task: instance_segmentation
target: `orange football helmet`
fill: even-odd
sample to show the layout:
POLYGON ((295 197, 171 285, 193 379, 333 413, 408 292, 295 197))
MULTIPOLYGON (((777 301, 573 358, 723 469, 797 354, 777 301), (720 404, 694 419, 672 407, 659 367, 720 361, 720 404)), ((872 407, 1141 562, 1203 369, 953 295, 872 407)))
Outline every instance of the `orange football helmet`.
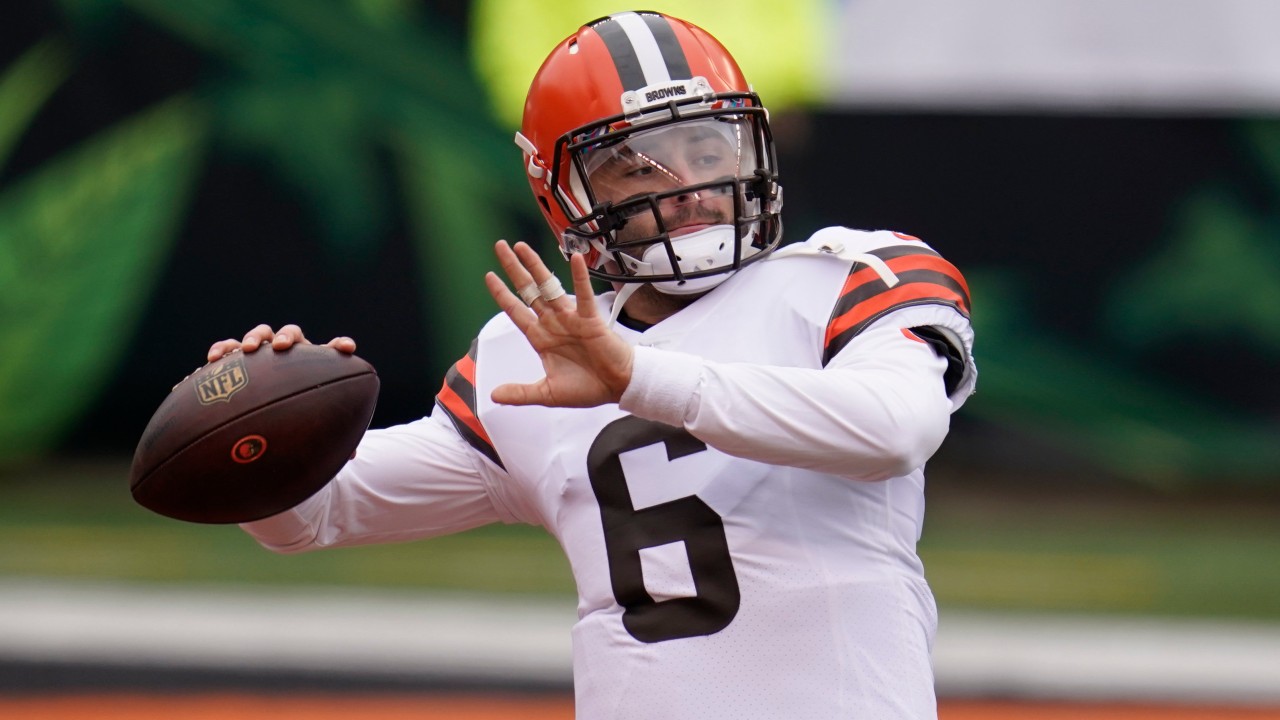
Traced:
POLYGON ((620 283, 649 282, 667 293, 684 294, 707 290, 744 265, 764 257, 780 243, 782 196, 767 113, 728 51, 706 31, 687 22, 655 12, 625 12, 589 22, 554 48, 532 81, 516 143, 522 149, 530 186, 565 255, 584 254, 594 277, 620 283), (690 206, 715 202, 717 210, 672 210, 679 205, 690 206))

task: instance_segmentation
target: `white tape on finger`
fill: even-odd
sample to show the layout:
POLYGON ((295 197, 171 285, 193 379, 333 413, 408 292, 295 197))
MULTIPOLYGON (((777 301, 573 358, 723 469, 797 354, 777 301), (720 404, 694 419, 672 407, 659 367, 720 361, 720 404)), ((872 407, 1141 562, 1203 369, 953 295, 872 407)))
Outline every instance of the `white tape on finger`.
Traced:
POLYGON ((542 283, 537 286, 541 298, 549 302, 564 296, 567 294, 560 281, 556 276, 552 275, 542 283))
POLYGON ((537 284, 531 281, 531 282, 517 290, 518 295, 527 306, 531 306, 533 301, 541 297, 540 288, 537 284))

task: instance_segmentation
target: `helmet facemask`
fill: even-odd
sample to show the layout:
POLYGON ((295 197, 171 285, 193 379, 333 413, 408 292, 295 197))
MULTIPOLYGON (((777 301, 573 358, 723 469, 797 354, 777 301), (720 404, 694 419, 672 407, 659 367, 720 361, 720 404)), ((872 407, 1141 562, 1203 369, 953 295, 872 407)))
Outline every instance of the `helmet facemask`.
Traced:
POLYGON ((557 144, 554 167, 569 175, 553 185, 562 189, 557 195, 570 221, 562 243, 568 253, 587 253, 599 258, 590 271, 596 278, 619 283, 649 283, 662 292, 678 295, 700 293, 716 286, 739 268, 768 254, 780 242, 781 195, 766 114, 752 93, 732 93, 665 103, 647 111, 609 118, 566 134, 557 144), (574 206, 591 209, 575 213, 574 206))

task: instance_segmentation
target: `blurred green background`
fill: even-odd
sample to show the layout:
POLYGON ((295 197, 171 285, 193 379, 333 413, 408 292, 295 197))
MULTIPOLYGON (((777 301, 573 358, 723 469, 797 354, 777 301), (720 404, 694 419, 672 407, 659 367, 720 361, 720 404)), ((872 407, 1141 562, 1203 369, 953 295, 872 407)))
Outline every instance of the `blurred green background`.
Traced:
MULTIPOLYGON (((383 379, 376 426, 427 413, 441 378, 494 308, 481 283, 495 238, 522 239, 551 251, 511 142, 524 88, 549 45, 586 20, 620 8, 599 3, 435 2, 400 0, 57 0, 17 0, 0 14, 0 577, 61 577, 143 582, 352 584, 572 595, 567 569, 552 539, 527 527, 490 528, 424 543, 279 558, 260 550, 235 528, 191 526, 150 515, 130 502, 125 477, 134 441, 171 385, 201 363, 209 342, 266 323, 299 322, 313 338, 352 334, 383 379)), ((657 7, 706 25, 735 53, 773 111, 786 192, 789 241, 831 224, 899 230, 923 237, 961 267, 973 287, 981 383, 930 469, 929 514, 922 550, 940 602, 955 607, 1278 618, 1280 587, 1280 379, 1280 119, 1264 113, 1104 113, 851 109, 828 102, 821 63, 831 47, 809 40, 823 23, 823 3, 740 2, 662 3, 657 7), (766 26, 774 43, 755 41, 766 26)))

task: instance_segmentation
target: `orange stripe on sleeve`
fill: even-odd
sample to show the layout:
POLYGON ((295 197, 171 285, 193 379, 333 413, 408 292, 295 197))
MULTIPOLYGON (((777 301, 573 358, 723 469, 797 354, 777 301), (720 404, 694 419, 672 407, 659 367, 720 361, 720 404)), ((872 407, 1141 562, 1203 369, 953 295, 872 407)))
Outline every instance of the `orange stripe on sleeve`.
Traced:
POLYGON ((491 446, 492 442, 480 421, 468 406, 446 383, 437 396, 437 399, 446 410, 458 421, 462 423, 486 443, 491 446))
MULTIPOLYGON (((962 274, 949 262, 939 257, 929 255, 920 254, 898 257, 885 262, 895 274, 915 270, 931 270, 945 275, 959 284, 964 290, 965 294, 969 294, 970 290, 962 274)), ((880 280, 879 276, 872 268, 864 266, 848 275, 841 289, 841 297, 868 283, 880 280)))
POLYGON ((475 359, 469 354, 464 356, 455 363, 455 367, 460 375, 467 380, 470 384, 474 385, 475 381, 475 359))
POLYGON ((950 288, 932 283, 912 283, 894 287, 858 304, 847 312, 831 321, 826 329, 825 342, 830 343, 832 339, 850 328, 898 305, 910 304, 914 301, 923 301, 936 300, 942 303, 966 308, 965 298, 950 288))

